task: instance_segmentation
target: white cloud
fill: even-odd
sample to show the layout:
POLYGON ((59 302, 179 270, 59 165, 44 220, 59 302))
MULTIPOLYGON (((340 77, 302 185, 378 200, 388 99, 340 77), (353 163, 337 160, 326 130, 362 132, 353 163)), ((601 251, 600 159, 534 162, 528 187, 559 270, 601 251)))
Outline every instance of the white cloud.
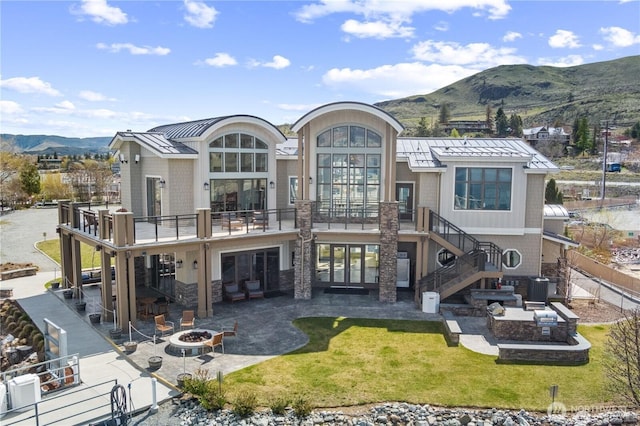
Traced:
POLYGON ((555 34, 549 38, 548 43, 550 47, 555 48, 577 48, 581 46, 579 42, 579 38, 573 32, 565 30, 557 30, 555 34))
POLYGON ((290 60, 280 55, 275 55, 270 62, 260 62, 254 59, 250 59, 247 63, 247 66, 251 68, 260 67, 279 69, 287 68, 290 64, 290 60))
POLYGON ((51 96, 61 96, 61 93, 57 90, 51 87, 50 83, 42 81, 39 77, 15 77, 4 80, 0 80, 0 87, 6 88, 12 90, 22 93, 39 93, 51 96))
POLYGON ((600 33, 603 34, 605 40, 609 43, 615 47, 627 47, 631 46, 635 44, 640 44, 640 35, 636 35, 632 32, 620 27, 608 27, 606 28, 600 28, 600 33))
POLYGON ((70 111, 75 110, 75 106, 72 102, 68 101, 63 101, 55 105, 57 108, 70 111))
POLYGON ((516 55, 516 49, 503 47, 499 48, 494 47, 486 43, 472 43, 464 45, 454 42, 443 42, 431 40, 427 40, 419 43, 413 46, 412 51, 414 58, 423 61, 453 65, 463 65, 475 68, 487 68, 505 64, 509 64, 526 63, 525 58, 516 55))
POLYGON ((184 17, 185 21, 191 25, 198 28, 212 28, 215 21, 215 19, 219 12, 213 7, 208 6, 203 2, 188 0, 184 0, 184 5, 187 11, 184 17))
POLYGON ((324 84, 336 89, 357 90, 388 98, 394 98, 414 95, 420 93, 429 93, 454 82, 474 74, 479 71, 455 65, 446 66, 435 64, 427 65, 417 62, 412 63, 403 63, 392 65, 385 65, 371 69, 354 69, 346 68, 340 69, 334 68, 325 73, 322 79, 324 84))
POLYGON ((92 21, 102 24, 113 25, 126 24, 128 20, 127 14, 123 12, 120 8, 111 6, 108 5, 106 0, 82 0, 80 7, 74 6, 70 12, 80 16, 88 15, 92 21))
POLYGON ((401 25, 397 22, 371 21, 367 22, 360 22, 353 19, 349 19, 342 24, 341 28, 343 32, 358 38, 376 38, 381 39, 401 37, 413 37, 414 28, 401 25))
POLYGON ((445 21, 441 21, 436 24, 435 24, 433 28, 438 31, 445 32, 449 30, 449 23, 445 21))
POLYGON ((579 55, 569 55, 562 58, 557 59, 545 58, 538 58, 538 64, 541 65, 559 67, 569 67, 573 66, 582 65, 584 61, 583 57, 579 55))
POLYGON ((0 112, 3 116, 3 120, 6 115, 14 115, 23 113, 24 111, 20 105, 16 102, 12 101, 0 100, 0 112))
POLYGON ((168 48, 163 47, 137 46, 131 43, 113 43, 109 45, 103 43, 99 43, 95 46, 101 50, 107 50, 113 53, 117 53, 124 50, 133 55, 153 55, 164 56, 169 54, 171 50, 168 48))
POLYGON ((84 91, 80 91, 78 95, 81 99, 92 102, 96 102, 110 100, 115 100, 111 98, 108 98, 104 95, 100 93, 88 90, 82 90, 84 91))
POLYGON ((430 1, 418 0, 390 1, 366 0, 322 0, 317 3, 304 5, 293 14, 299 22, 310 23, 319 18, 333 14, 350 13, 364 18, 361 22, 350 18, 342 26, 343 31, 360 38, 371 37, 378 38, 401 37, 413 37, 415 28, 405 25, 410 23, 414 14, 432 11, 443 11, 449 13, 465 8, 472 8, 478 16, 488 14, 489 19, 500 19, 505 17, 511 9, 506 0, 434 0, 430 1))
POLYGON ((509 31, 504 35, 502 40, 505 42, 510 42, 514 41, 519 38, 521 38, 523 37, 521 33, 512 31, 509 31))
POLYGON ((207 65, 220 68, 224 67, 237 65, 237 60, 230 55, 226 53, 218 53, 212 58, 208 58, 203 61, 207 65))

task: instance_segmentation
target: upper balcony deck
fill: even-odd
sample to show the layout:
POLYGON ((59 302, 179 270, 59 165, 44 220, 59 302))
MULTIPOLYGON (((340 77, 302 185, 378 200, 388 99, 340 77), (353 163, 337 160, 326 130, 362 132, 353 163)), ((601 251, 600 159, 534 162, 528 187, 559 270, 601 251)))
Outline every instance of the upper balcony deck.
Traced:
MULTIPOLYGON (((220 212, 206 212, 211 216, 209 221, 198 221, 199 213, 170 216, 157 216, 133 217, 133 244, 186 241, 200 238, 204 235, 214 239, 231 237, 235 238, 254 237, 261 234, 288 233, 298 232, 300 228, 296 220, 296 208, 257 210, 247 210, 220 212), (206 226, 210 222, 210 232, 198 228, 206 226)), ((105 210, 96 210, 88 203, 63 203, 60 207, 60 224, 80 231, 90 238, 115 244, 114 237, 114 215, 127 212, 113 212, 105 210)), ((333 231, 361 233, 365 232, 376 233, 380 232, 380 220, 379 211, 364 211, 360 209, 343 209, 317 209, 313 211, 311 228, 314 232, 333 231)), ((398 221, 398 232, 416 232, 415 211, 409 219, 405 218, 398 221)))

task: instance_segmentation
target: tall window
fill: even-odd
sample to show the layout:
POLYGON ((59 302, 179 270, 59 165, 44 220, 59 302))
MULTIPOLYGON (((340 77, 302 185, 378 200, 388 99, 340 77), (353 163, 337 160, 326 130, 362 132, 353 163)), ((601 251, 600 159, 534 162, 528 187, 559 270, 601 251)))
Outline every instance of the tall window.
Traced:
POLYGON ((454 208, 457 210, 510 210, 511 206, 512 169, 508 168, 473 168, 457 167, 455 173, 455 201, 454 208))
POLYGON ((243 133, 230 133, 214 139, 209 145, 209 169, 211 206, 212 212, 266 209, 266 198, 268 171, 268 145, 260 139, 252 135, 243 133))
POLYGON ((320 209, 331 209, 335 215, 377 216, 378 206, 380 199, 381 153, 382 138, 376 133, 363 127, 345 125, 326 130, 317 137, 317 201, 320 209))

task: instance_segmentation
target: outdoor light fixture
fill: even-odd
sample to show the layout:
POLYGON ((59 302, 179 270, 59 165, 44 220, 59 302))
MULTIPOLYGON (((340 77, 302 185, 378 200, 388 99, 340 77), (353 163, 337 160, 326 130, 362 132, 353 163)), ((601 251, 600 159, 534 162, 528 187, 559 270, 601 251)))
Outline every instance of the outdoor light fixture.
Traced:
POLYGON ((275 183, 274 181, 270 181, 269 184, 270 188, 273 189, 275 188, 275 183))
POLYGON ((184 262, 180 259, 176 261, 176 268, 182 268, 183 263, 184 262))
POLYGON ((165 188, 166 182, 164 179, 160 179, 159 184, 160 188, 165 188))
POLYGON ((194 260, 193 263, 193 269, 198 269, 198 264, 197 260, 194 260))
POLYGON ((136 154, 134 158, 135 158, 135 162, 136 164, 139 163, 140 159, 140 155, 138 154, 136 154))
POLYGON ((209 190, 210 186, 209 182, 204 182, 204 190, 207 191, 209 190))

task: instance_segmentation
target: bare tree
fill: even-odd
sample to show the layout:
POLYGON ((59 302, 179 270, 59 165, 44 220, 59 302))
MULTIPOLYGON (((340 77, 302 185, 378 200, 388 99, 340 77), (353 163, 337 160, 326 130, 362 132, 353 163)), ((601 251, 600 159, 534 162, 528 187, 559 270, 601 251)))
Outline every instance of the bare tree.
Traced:
POLYGON ((640 307, 633 310, 625 312, 624 319, 612 325, 605 351, 604 365, 609 379, 607 384, 610 390, 619 395, 627 402, 636 406, 640 406, 640 307))

